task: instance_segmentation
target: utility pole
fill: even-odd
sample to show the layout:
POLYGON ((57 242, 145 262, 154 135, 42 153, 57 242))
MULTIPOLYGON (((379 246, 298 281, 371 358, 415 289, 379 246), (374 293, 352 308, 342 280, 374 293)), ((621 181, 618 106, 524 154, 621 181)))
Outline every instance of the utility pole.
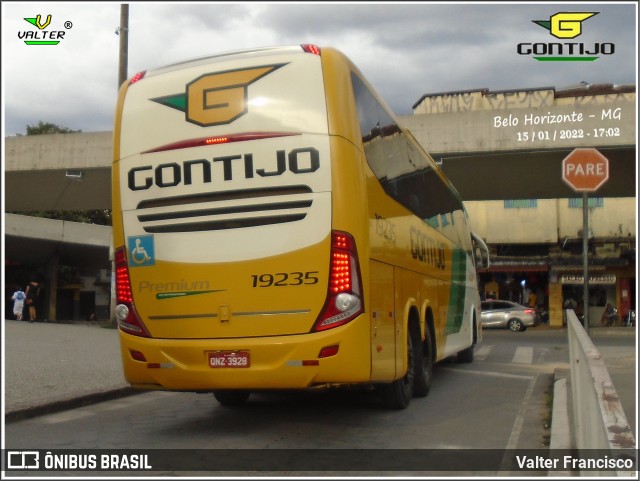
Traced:
POLYGON ((584 328, 587 334, 589 333, 589 282, 588 259, 588 245, 589 233, 588 210, 588 192, 582 192, 583 198, 583 237, 582 235, 583 243, 583 276, 584 280, 583 289, 583 318, 584 328))
MULTIPOLYGON (((117 93, 128 77, 127 73, 128 67, 128 36, 129 4, 122 4, 120 11, 120 26, 115 29, 115 34, 120 36, 119 49, 119 67, 117 93)), ((115 267, 113 259, 111 259, 111 291, 110 314, 110 320, 113 326, 117 326, 115 311, 116 304, 115 283, 115 267)))
POLYGON ((128 65, 128 28, 129 6, 128 4, 121 4, 120 21, 120 25, 116 30, 116 34, 120 36, 119 57, 119 65, 118 88, 119 89, 128 77, 127 73, 128 65))

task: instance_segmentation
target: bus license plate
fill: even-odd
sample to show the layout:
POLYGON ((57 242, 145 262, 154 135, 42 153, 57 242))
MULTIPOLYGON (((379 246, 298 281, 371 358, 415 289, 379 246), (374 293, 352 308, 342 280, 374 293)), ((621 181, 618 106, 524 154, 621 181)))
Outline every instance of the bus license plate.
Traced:
POLYGON ((250 367, 250 355, 249 351, 216 351, 214 352, 209 352, 208 355, 209 366, 212 368, 246 368, 250 367))

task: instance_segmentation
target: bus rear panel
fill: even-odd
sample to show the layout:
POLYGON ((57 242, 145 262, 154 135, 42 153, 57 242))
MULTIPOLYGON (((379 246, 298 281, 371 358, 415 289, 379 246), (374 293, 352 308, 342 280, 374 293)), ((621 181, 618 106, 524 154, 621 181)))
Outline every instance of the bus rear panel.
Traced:
POLYGON ((350 235, 332 231, 331 151, 320 57, 297 48, 209 58, 147 73, 122 91, 115 189, 120 202, 121 235, 116 259, 118 276, 126 274, 131 300, 117 303, 126 379, 134 386, 186 390, 242 388, 303 388, 328 382, 350 383, 370 380, 369 345, 357 340, 369 337, 366 319, 356 319, 362 311, 360 280, 355 276, 357 249, 350 235), (341 265, 346 262, 353 285, 341 288, 341 309, 336 309, 329 282, 341 282, 341 265))

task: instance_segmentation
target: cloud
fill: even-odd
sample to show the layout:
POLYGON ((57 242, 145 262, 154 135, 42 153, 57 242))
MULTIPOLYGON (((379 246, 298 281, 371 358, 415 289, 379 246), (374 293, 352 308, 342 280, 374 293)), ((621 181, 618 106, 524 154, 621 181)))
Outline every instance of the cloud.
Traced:
MULTIPOLYGON (((310 43, 338 48, 351 58, 397 114, 411 114, 411 107, 423 94, 485 87, 494 90, 571 85, 583 80, 592 83, 635 83, 637 74, 637 4, 488 3, 332 3, 159 3, 131 2, 129 10, 128 74, 190 59, 230 51, 274 45, 310 43), (596 11, 601 12, 585 22, 581 42, 607 42, 615 44, 615 55, 605 56, 592 63, 541 63, 516 53, 518 42, 551 42, 553 38, 532 20, 547 19, 558 11, 596 11)), ((118 85, 119 36, 114 33, 120 22, 120 5, 111 3, 40 3, 2 2, 2 45, 3 99, 5 136, 24 132, 27 124, 32 125, 41 120, 87 131, 111 129, 118 85), (31 28, 23 18, 49 13, 60 30, 64 21, 72 21, 73 27, 66 31, 64 42, 54 47, 27 46, 17 36, 17 31, 31 28)))

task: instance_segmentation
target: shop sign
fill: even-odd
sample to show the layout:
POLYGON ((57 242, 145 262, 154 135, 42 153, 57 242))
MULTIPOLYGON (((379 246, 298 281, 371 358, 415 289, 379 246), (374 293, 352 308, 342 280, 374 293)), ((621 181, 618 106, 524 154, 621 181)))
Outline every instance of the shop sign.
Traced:
MULTIPOLYGON (((593 275, 589 277, 589 285, 610 285, 616 283, 616 275, 593 275)), ((584 276, 580 275, 562 275, 561 278, 561 284, 584 284, 584 276)))

